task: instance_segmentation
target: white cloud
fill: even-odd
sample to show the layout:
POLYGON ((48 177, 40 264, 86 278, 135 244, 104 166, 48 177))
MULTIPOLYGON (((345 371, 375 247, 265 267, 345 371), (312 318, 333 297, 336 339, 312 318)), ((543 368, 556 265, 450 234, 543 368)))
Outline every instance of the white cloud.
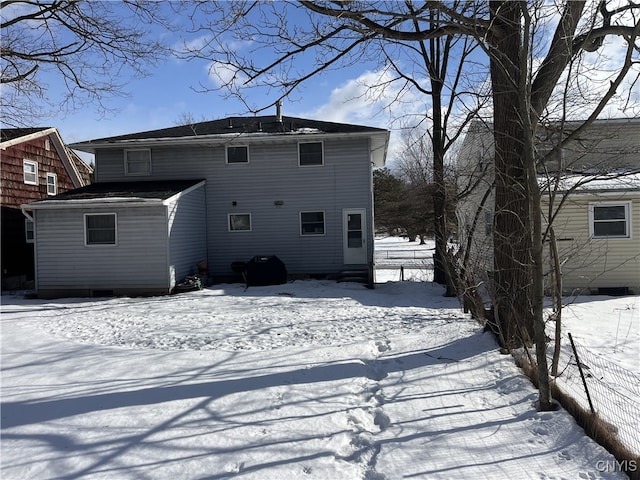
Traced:
POLYGON ((424 114, 426 107, 424 101, 410 91, 401 89, 400 82, 391 82, 392 78, 391 74, 386 70, 366 71, 356 78, 347 80, 341 85, 332 90, 326 103, 313 110, 301 113, 300 116, 333 122, 359 124, 392 130, 387 161, 394 159, 402 149, 400 131, 405 119, 411 115, 424 114))
POLYGON ((243 86, 243 84, 247 81, 248 77, 234 66, 220 61, 213 61, 208 64, 207 69, 208 78, 213 84, 217 88, 225 87, 234 90, 243 86))

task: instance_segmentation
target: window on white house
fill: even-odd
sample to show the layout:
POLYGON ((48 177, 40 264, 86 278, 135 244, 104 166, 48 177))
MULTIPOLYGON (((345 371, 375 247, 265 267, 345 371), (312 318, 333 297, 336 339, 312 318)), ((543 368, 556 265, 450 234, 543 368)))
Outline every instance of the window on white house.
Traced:
POLYGON ((301 235, 324 235, 325 231, 325 220, 323 211, 316 212, 300 212, 300 227, 301 235))
POLYGON ((591 237, 595 239, 602 238, 630 238, 630 203, 609 203, 591 204, 589 209, 591 237))
POLYGON ((32 185, 38 185, 38 166, 37 162, 29 160, 23 160, 23 173, 24 183, 32 185))
POLYGON ((54 173, 47 173, 47 194, 50 195, 56 195, 57 193, 57 175, 54 173))
POLYGON ((151 151, 148 149, 140 149, 136 150, 125 150, 125 175, 136 176, 143 176, 151 174, 151 151))
POLYGON ((234 164, 249 163, 249 146, 226 146, 226 164, 234 164))
POLYGON ((299 166, 319 166, 323 165, 323 142, 309 142, 307 143, 298 143, 299 151, 299 166))
POLYGON ((34 231, 34 224, 32 220, 26 219, 25 220, 25 237, 26 243, 34 243, 35 234, 34 231))
POLYGON ((106 213, 104 214, 85 214, 85 245, 115 245, 117 240, 117 228, 116 213, 106 213))
POLYGON ((235 232, 236 231, 251 231, 251 214, 247 213, 240 214, 228 214, 228 223, 229 231, 235 232))

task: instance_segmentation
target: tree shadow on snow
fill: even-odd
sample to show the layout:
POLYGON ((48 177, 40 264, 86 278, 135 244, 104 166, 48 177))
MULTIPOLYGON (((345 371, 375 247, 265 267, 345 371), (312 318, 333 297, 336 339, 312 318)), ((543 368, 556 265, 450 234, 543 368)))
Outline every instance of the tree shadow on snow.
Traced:
MULTIPOLYGON (((379 382, 391 374, 444 364, 459 363, 495 348, 495 343, 488 335, 477 332, 471 335, 431 349, 405 352, 369 360, 356 359, 309 366, 304 364, 289 370, 256 375, 256 370, 247 369, 243 375, 220 380, 197 381, 202 377, 216 374, 216 368, 204 369, 201 373, 182 377, 178 374, 168 384, 141 388, 132 387, 131 382, 121 386, 116 380, 110 391, 107 384, 100 385, 102 392, 32 401, 28 400, 7 401, 0 404, 2 419, 1 425, 3 441, 26 443, 44 446, 59 453, 61 462, 70 457, 83 458, 66 466, 67 472, 59 478, 78 478, 91 473, 123 469, 148 468, 152 465, 177 464, 182 461, 193 461, 214 454, 232 454, 236 451, 265 448, 265 446, 317 440, 315 432, 292 432, 288 438, 276 440, 263 439, 261 443, 248 443, 229 451, 219 447, 216 452, 184 449, 178 452, 170 446, 175 437, 196 424, 195 436, 202 434, 202 422, 216 429, 236 428, 242 424, 242 417, 225 419, 216 412, 215 401, 226 396, 236 394, 256 395, 278 386, 300 386, 360 379, 371 384, 379 382), (158 424, 143 429, 123 428, 121 434, 101 440, 91 440, 100 437, 84 436, 79 432, 73 435, 47 433, 60 421, 68 422, 72 417, 97 413, 96 422, 100 422, 101 412, 132 408, 130 415, 135 415, 135 407, 144 407, 146 412, 155 409, 162 411, 162 403, 188 401, 185 407, 172 406, 168 411, 178 411, 175 415, 161 414, 158 424), (168 449, 167 456, 153 455, 164 459, 149 460, 143 465, 130 465, 131 459, 121 457, 145 444, 152 444, 154 450, 168 449), (50 423, 41 433, 34 432, 34 425, 50 423), (163 437, 168 443, 163 447, 163 437)), ((311 405, 322 404, 335 405, 334 413, 341 413, 344 406, 339 397, 345 392, 334 391, 329 388, 311 390, 315 395, 304 400, 311 405)), ((249 467, 254 470, 332 455, 328 450, 307 455, 306 448, 293 453, 288 460, 284 458, 249 467)), ((280 416, 270 417, 266 414, 265 425, 288 420, 280 416)), ((222 375, 228 375, 222 362, 217 367, 222 375)), ((217 477, 215 473, 206 478, 219 478, 231 476, 228 472, 217 477)), ((265 411, 269 409, 269 401, 265 398, 263 403, 265 411)), ((324 416, 328 413, 315 414, 311 409, 308 416, 324 416)), ((7 459, 10 468, 20 467, 7 459)), ((258 427, 260 422, 253 420, 250 425, 258 427)), ((144 375, 139 375, 141 383, 145 381, 144 375)), ((109 428, 97 424, 94 428, 109 428)), ((423 377, 421 381, 428 382, 428 377, 423 377)), ((252 405, 261 403, 254 399, 252 405)))

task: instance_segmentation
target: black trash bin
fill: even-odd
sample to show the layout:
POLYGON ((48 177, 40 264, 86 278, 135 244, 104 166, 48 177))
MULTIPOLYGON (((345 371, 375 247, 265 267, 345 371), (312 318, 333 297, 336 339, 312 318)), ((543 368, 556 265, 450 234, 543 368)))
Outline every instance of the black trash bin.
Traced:
POLYGON ((259 255, 254 257, 245 264, 245 273, 247 286, 262 286, 283 284, 287 282, 287 271, 284 263, 276 255, 259 255))

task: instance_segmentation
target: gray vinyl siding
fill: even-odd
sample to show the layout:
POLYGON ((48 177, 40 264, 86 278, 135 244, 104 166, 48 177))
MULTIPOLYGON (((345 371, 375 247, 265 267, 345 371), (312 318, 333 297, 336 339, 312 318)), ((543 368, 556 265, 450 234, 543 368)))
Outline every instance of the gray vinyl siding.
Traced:
MULTIPOLYGON (((152 173, 150 177, 124 177, 123 149, 99 150, 97 154, 97 178, 98 182, 132 180, 206 179, 206 216, 208 263, 210 274, 214 276, 230 275, 232 261, 247 261, 256 255, 276 255, 283 260, 290 274, 335 273, 344 268, 343 257, 342 210, 346 208, 364 208, 367 212, 368 259, 373 257, 373 232, 370 147, 368 137, 324 139, 324 165, 304 167, 298 166, 298 142, 302 136, 292 135, 249 143, 244 139, 238 142, 249 147, 249 164, 226 164, 224 145, 203 145, 151 148, 152 173), (325 211, 325 236, 300 236, 299 215, 300 211, 325 211), (252 217, 252 232, 229 232, 227 226, 229 213, 250 213, 252 217), (274 206, 275 201, 283 202, 282 206, 274 206)), ((316 141, 310 134, 304 141, 316 141)))
POLYGON ((43 209, 35 211, 37 224, 36 255, 38 290, 56 290, 144 288, 168 288, 166 210, 163 205, 140 208, 99 208, 52 210, 43 209), (84 213, 117 213, 117 245, 85 246, 84 233, 84 213))
MULTIPOLYGON (((267 145, 251 149, 249 165, 223 165, 225 171, 210 180, 208 195, 209 263, 210 270, 219 275, 229 274, 231 261, 247 261, 255 255, 277 255, 285 264, 290 274, 327 273, 336 272, 343 268, 342 208, 364 208, 371 212, 369 181, 370 175, 367 140, 349 140, 337 142, 324 141, 324 166, 298 167, 297 142, 267 145), (318 236, 300 236, 300 211, 323 211, 325 215, 325 234, 318 236), (228 232, 228 213, 251 213, 252 232, 228 232), (274 205, 276 201, 282 202, 281 206, 274 205)), ((368 219, 369 229, 372 222, 368 219)))
POLYGON ((206 224, 205 187, 201 186, 178 197, 167 203, 168 226, 169 232, 169 265, 172 288, 178 282, 182 281, 185 276, 196 273, 196 264, 200 261, 206 261, 206 224))

